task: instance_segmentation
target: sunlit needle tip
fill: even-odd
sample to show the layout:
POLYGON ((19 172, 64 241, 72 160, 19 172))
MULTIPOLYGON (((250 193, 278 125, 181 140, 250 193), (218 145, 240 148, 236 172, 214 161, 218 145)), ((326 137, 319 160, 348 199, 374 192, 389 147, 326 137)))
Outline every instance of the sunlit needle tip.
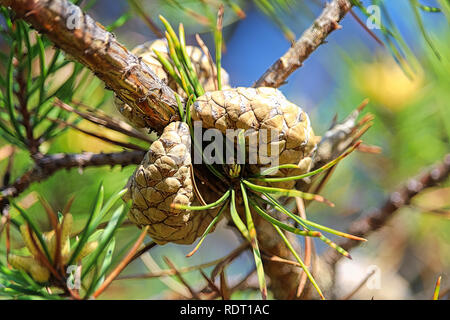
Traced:
POLYGON ((355 235, 351 235, 347 238, 349 238, 353 240, 361 241, 365 242, 369 240, 366 239, 361 237, 353 236, 355 235))
POLYGON ((360 113, 367 105, 368 103, 369 105, 370 100, 371 99, 368 98, 364 99, 358 107, 357 109, 360 113))

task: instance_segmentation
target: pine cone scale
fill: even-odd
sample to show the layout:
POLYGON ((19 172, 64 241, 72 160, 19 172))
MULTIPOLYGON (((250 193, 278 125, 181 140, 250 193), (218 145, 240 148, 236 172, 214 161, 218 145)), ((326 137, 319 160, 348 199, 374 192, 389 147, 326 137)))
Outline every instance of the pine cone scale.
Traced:
POLYGON ((128 193, 124 196, 124 200, 132 199, 132 207, 129 213, 130 220, 139 226, 149 226, 149 234, 156 243, 163 244, 169 242, 181 244, 191 244, 206 228, 213 217, 209 212, 193 212, 173 208, 172 204, 190 205, 194 200, 193 188, 190 174, 191 156, 191 141, 189 129, 186 123, 178 122, 172 122, 165 128, 161 137, 152 144, 149 151, 128 182, 128 193), (205 226, 199 229, 200 225, 205 226))

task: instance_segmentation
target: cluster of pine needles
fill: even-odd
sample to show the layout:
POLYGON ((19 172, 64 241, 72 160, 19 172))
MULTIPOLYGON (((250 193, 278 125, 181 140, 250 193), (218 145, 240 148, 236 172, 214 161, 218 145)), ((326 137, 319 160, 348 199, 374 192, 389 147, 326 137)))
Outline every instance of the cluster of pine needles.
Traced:
MULTIPOLYGON (((346 257, 350 258, 350 254, 328 238, 321 232, 325 232, 354 240, 366 241, 365 239, 338 231, 303 218, 291 212, 278 197, 295 197, 322 202, 330 206, 335 206, 330 201, 319 195, 300 191, 295 189, 286 189, 267 186, 257 183, 295 181, 307 178, 323 172, 331 168, 355 150, 361 142, 357 141, 341 155, 334 160, 315 170, 301 175, 282 177, 270 177, 280 169, 293 169, 299 167, 294 164, 285 164, 269 168, 256 175, 246 174, 245 165, 237 164, 233 166, 226 172, 209 164, 206 165, 211 172, 229 186, 227 191, 215 202, 199 206, 172 205, 176 209, 182 209, 194 211, 200 211, 218 208, 218 213, 208 226, 195 247, 187 256, 191 256, 199 249, 205 238, 211 231, 227 208, 235 226, 246 240, 251 244, 262 298, 267 299, 267 289, 265 275, 255 225, 253 219, 252 211, 259 215, 271 224, 303 270, 323 300, 324 296, 315 279, 285 234, 285 231, 301 236, 317 238, 336 250, 346 257), (300 228, 283 222, 273 217, 269 212, 273 210, 280 213, 295 221, 300 228), (245 211, 245 223, 238 212, 238 199, 242 199, 245 211)), ((180 118, 189 125, 192 133, 192 127, 189 108, 204 92, 186 49, 185 37, 183 24, 179 24, 179 37, 165 17, 159 16, 167 30, 165 34, 168 46, 170 59, 155 51, 160 61, 168 72, 184 90, 188 98, 185 107, 178 96, 180 118)), ((215 64, 218 87, 220 91, 220 77, 222 38, 221 25, 223 10, 219 10, 216 27, 214 31, 216 59, 215 64)), ((245 138, 244 133, 242 129, 237 136, 238 149, 242 153, 240 158, 245 159, 245 138)), ((193 138, 194 148, 201 149, 198 142, 193 138)), ((200 193, 197 189, 196 194, 200 193)))

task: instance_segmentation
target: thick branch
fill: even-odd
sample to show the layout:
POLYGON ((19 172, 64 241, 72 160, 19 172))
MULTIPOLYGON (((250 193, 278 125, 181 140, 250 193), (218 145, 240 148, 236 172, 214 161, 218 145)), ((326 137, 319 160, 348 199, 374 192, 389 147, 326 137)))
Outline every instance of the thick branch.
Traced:
POLYGON ((15 181, 15 182, 1 190, 1 198, 16 197, 33 183, 47 179, 54 173, 59 170, 63 169, 78 168, 82 168, 90 166, 101 166, 108 165, 112 166, 117 165, 125 166, 140 163, 145 155, 145 151, 123 151, 125 152, 111 153, 104 153, 96 154, 88 152, 80 154, 55 154, 45 156, 37 160, 34 168, 28 171, 15 181))
MULTIPOLYGON (((443 162, 435 166, 417 177, 411 179, 405 183, 398 189, 392 193, 381 208, 372 211, 364 217, 354 222, 349 228, 348 233, 362 237, 366 237, 371 233, 379 229, 386 224, 389 219, 393 216, 398 209, 410 203, 411 199, 424 189, 435 186, 444 181, 450 176, 450 154, 447 154, 444 158, 443 162)), ((324 255, 325 260, 331 265, 335 265, 338 260, 343 257, 334 250, 328 250, 324 255)), ((338 244, 348 251, 362 243, 352 240, 347 240, 338 244)))
POLYGON ((178 111, 174 92, 158 78, 151 69, 116 40, 115 36, 88 15, 83 13, 80 8, 66 0, 0 0, 0 4, 11 7, 20 19, 21 17, 40 32, 47 35, 54 44, 62 49, 71 57, 89 68, 112 90, 126 103, 147 115, 146 123, 149 127, 159 132, 170 122, 178 118, 178 111))
POLYGON ((292 72, 301 67, 303 63, 309 56, 309 55, 321 45, 329 34, 335 30, 340 28, 339 23, 352 6, 349 0, 334 0, 327 4, 325 8, 321 14, 307 30, 303 34, 291 48, 269 68, 254 85, 254 87, 260 87, 265 86, 278 88, 283 84, 292 72))

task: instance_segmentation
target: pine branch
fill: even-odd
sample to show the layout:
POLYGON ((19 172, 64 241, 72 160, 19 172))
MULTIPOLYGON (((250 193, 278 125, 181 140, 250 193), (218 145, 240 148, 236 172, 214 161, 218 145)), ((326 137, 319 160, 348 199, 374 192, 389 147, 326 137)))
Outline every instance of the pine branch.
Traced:
MULTIPOLYGON (((348 232, 354 235, 367 238, 367 236, 384 226, 392 216, 396 213, 398 209, 409 204, 412 198, 425 189, 435 186, 449 178, 450 174, 450 154, 446 154, 442 162, 434 166, 420 175, 405 182, 402 186, 392 193, 381 208, 375 209, 363 217, 352 224, 348 230, 348 232)), ((341 256, 332 250, 328 250, 323 256, 326 262, 333 266, 340 260, 341 256)), ((360 242, 352 240, 347 240, 338 244, 347 251, 358 246, 360 242)))
POLYGON ((346 0, 334 0, 327 4, 321 14, 286 53, 273 64, 256 82, 253 86, 258 87, 266 86, 279 88, 284 83, 291 73, 302 66, 303 62, 323 43, 328 35, 334 31, 342 27, 338 24, 352 6, 350 1, 346 0))
POLYGON ((48 155, 44 156, 36 161, 35 166, 24 174, 10 185, 6 186, 1 189, 0 204, 2 199, 10 197, 16 197, 32 184, 32 183, 44 180, 48 178, 57 171, 63 169, 80 168, 96 166, 102 166, 107 165, 111 166, 118 165, 125 166, 140 163, 145 155, 145 151, 122 151, 124 152, 110 153, 103 153, 97 154, 89 152, 78 154, 64 154, 64 153, 48 155))
POLYGON ((123 101, 145 114, 148 127, 160 132, 170 122, 178 119, 178 109, 174 92, 158 78, 151 69, 116 40, 115 36, 88 15, 83 13, 79 7, 66 0, 0 0, 1 5, 8 6, 16 13, 17 17, 23 19, 32 25, 35 29, 44 34, 58 47, 64 50, 69 57, 78 61, 94 72, 100 79, 104 81, 107 87, 115 92, 123 101))

